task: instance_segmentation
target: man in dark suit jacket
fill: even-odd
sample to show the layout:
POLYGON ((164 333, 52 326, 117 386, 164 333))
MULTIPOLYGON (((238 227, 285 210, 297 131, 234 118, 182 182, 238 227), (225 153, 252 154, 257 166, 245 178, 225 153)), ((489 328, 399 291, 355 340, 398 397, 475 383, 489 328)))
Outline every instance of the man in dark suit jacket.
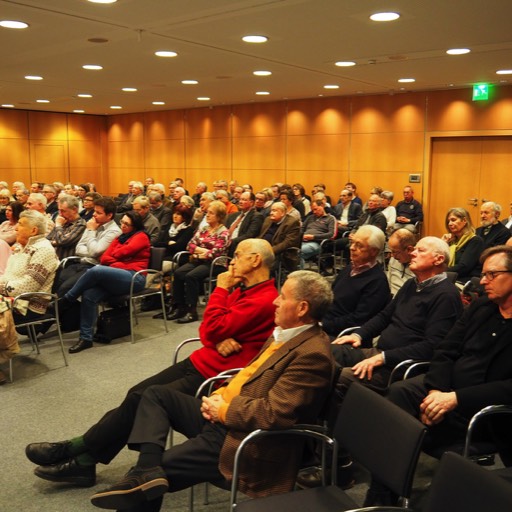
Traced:
MULTIPOLYGON (((95 494, 91 499, 94 504, 102 508, 128 509, 132 511, 144 510, 149 501, 153 510, 159 510, 163 494, 168 490, 173 493, 201 482, 229 481, 232 477, 235 451, 248 433, 256 429, 287 429, 296 424, 315 422, 332 384, 334 368, 327 337, 318 324, 322 314, 333 300, 329 283, 318 274, 300 270, 291 274, 283 286, 280 295, 274 302, 277 307, 275 317, 277 328, 256 357, 226 385, 201 400, 161 386, 152 386, 145 391, 138 408, 134 425, 129 440, 129 447, 140 452, 138 462, 119 483, 95 494), (168 431, 171 426, 189 439, 184 443, 165 450, 168 431)), ((279 437, 269 437, 255 444, 242 458, 239 482, 240 490, 253 498, 292 490, 302 455, 303 440, 289 438, 285 444, 279 437)), ((237 256, 241 258, 249 257, 250 253, 237 256)))
POLYGON ((487 249, 482 255, 483 269, 481 283, 487 295, 471 304, 435 351, 429 370, 426 375, 393 384, 388 395, 389 399, 420 419, 428 428, 429 442, 443 446, 464 441, 469 419, 482 408, 492 404, 512 404, 512 246, 498 246, 487 249))
POLYGON ((484 242, 484 249, 498 245, 504 245, 512 235, 511 231, 505 227, 505 225, 498 221, 501 211, 501 207, 493 202, 486 202, 482 204, 480 211, 481 226, 476 229, 476 235, 480 237, 484 242))
POLYGON ((226 226, 230 231, 231 241, 228 252, 228 256, 232 257, 239 243, 243 240, 258 237, 264 220, 263 215, 255 211, 254 207, 255 199, 255 195, 251 192, 244 192, 239 196, 238 205, 240 211, 229 215, 226 222, 226 226))
POLYGON ((286 251, 293 247, 301 248, 301 233, 300 222, 296 219, 286 214, 286 206, 281 202, 277 202, 272 204, 269 216, 264 220, 259 237, 267 240, 272 246, 275 255, 282 258, 282 261, 287 270, 296 270, 298 263, 298 252, 293 254, 286 251))
POLYGON ((362 212, 362 208, 360 204, 353 202, 353 193, 349 190, 345 189, 340 192, 340 202, 332 209, 332 213, 338 221, 338 236, 341 236, 343 232, 354 228, 362 212))

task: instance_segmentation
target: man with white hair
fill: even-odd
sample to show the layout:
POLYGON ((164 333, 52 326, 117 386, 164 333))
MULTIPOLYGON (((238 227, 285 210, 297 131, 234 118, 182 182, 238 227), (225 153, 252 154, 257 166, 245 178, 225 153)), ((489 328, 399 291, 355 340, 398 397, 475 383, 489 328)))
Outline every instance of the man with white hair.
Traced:
POLYGON ((55 227, 55 223, 51 220, 49 215, 46 214, 46 209, 47 201, 45 196, 41 193, 31 193, 28 198, 26 204, 26 210, 32 210, 37 211, 42 214, 47 218, 46 234, 48 235, 53 229, 55 227))
POLYGON ((489 201, 484 203, 483 203, 480 209, 481 227, 476 229, 476 235, 480 237, 484 242, 484 249, 499 245, 504 245, 512 235, 512 233, 499 220, 501 212, 501 206, 495 202, 489 201))

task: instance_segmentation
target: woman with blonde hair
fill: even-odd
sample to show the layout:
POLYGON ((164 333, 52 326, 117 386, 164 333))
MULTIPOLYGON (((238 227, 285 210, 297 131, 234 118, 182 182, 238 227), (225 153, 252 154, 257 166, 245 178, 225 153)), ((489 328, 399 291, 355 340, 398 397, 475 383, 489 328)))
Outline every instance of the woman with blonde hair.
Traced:
POLYGON ((480 256, 484 248, 483 240, 475 234, 475 229, 472 223, 469 212, 463 208, 459 207, 455 207, 448 210, 445 220, 445 225, 448 233, 443 235, 442 239, 448 243, 450 250, 450 257, 448 271, 457 273, 457 281, 465 282, 474 277, 479 276, 481 269, 481 265, 479 261, 480 256))

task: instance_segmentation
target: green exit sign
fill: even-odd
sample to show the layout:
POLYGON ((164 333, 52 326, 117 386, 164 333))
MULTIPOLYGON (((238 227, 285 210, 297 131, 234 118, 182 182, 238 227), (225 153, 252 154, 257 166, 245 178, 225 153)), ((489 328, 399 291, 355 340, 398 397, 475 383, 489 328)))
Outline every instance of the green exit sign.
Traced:
POLYGON ((489 99, 489 85, 487 84, 477 84, 473 86, 473 98, 472 96, 473 101, 484 101, 489 99))

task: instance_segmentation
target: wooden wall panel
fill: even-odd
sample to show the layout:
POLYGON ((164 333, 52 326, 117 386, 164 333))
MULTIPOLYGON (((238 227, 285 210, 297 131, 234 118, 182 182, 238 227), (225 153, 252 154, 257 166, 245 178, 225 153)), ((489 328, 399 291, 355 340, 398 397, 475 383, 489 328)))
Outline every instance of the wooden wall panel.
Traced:
POLYGON ((144 169, 144 149, 142 140, 137 140, 135 141, 111 141, 108 143, 109 161, 109 165, 110 169, 120 168, 121 167, 131 169, 144 169))
POLYGON ((29 112, 29 136, 32 140, 37 139, 41 139, 57 141, 63 141, 67 140, 67 115, 65 114, 42 112, 29 112))
POLYGON ((288 136, 286 149, 288 170, 299 170, 324 171, 337 170, 348 167, 349 151, 349 139, 348 134, 337 134, 329 135, 304 135, 288 136))
POLYGON ((424 131, 425 127, 424 113, 426 100, 425 93, 409 93, 405 94, 370 96, 357 96, 352 98, 352 119, 351 128, 353 133, 397 132, 410 131, 424 131))
POLYGON ((108 119, 108 141, 139 141, 143 139, 144 133, 144 118, 143 114, 126 114, 128 115, 110 116, 108 119))
POLYGON ((184 140, 147 140, 145 143, 145 147, 144 151, 146 168, 150 169, 166 169, 183 168, 185 156, 184 140))
POLYGON ((253 136, 268 137, 272 136, 285 135, 286 131, 286 101, 276 103, 264 103, 240 105, 233 106, 233 137, 244 137, 253 136))
POLYGON ((287 125, 287 135, 293 135, 316 134, 331 134, 348 133, 349 129, 350 113, 350 98, 320 98, 290 101, 288 104, 287 125))
POLYGON ((214 169, 231 168, 231 140, 227 138, 205 138, 203 139, 187 139, 185 156, 188 168, 214 169))
POLYGON ((146 140, 150 140, 183 139, 184 137, 184 113, 181 109, 174 111, 162 111, 147 113, 144 114, 145 133, 146 140))
POLYGON ((190 109, 185 111, 186 125, 186 135, 187 139, 202 138, 228 138, 232 136, 232 112, 231 107, 215 107, 211 108, 206 108, 190 109))
POLYGON ((423 168, 424 134, 419 132, 404 132, 400 133, 387 133, 353 134, 351 140, 351 170, 363 171, 361 170, 381 172, 406 171, 412 173, 421 173, 423 168))
POLYGON ((7 181, 10 188, 14 181, 20 181, 27 186, 29 186, 32 180, 31 175, 31 171, 30 167, 26 167, 14 168, 11 167, 5 168, 0 167, 0 180, 7 181))
POLYGON ((0 138, 0 168, 11 168, 13 169, 26 168, 30 167, 30 160, 29 156, 30 152, 28 141, 27 139, 0 138))
POLYGON ((128 193, 128 182, 134 180, 144 182, 145 170, 142 168, 129 168, 119 167, 117 168, 111 168, 109 174, 108 187, 105 193, 112 195, 116 195, 120 193, 128 193))
POLYGON ((261 136, 257 137, 242 137, 233 139, 233 169, 236 176, 237 170, 242 169, 274 169, 285 169, 285 149, 286 141, 285 137, 268 137, 261 136))
POLYGON ((252 185, 255 192, 256 192, 277 182, 282 183, 288 183, 285 171, 281 169, 238 169, 233 172, 233 178, 236 178, 239 183, 243 184, 247 183, 252 185))
POLYGON ((69 150, 69 164, 70 168, 77 167, 87 167, 101 169, 102 160, 101 149, 97 142, 93 140, 70 140, 68 144, 69 150))
POLYGON ((82 141, 92 141, 98 146, 101 140, 101 135, 106 129, 107 124, 105 117, 101 116, 75 115, 67 115, 68 135, 67 139, 71 141, 75 140, 82 141))
POLYGON ((0 109, 0 139, 28 139, 28 112, 8 109, 0 109))
POLYGON ((203 181, 207 184, 208 191, 213 192, 213 182, 219 179, 224 179, 228 181, 232 180, 232 170, 228 168, 210 169, 203 169, 187 168, 186 170, 182 171, 180 175, 184 178, 186 187, 190 194, 195 194, 195 188, 198 182, 203 181))

